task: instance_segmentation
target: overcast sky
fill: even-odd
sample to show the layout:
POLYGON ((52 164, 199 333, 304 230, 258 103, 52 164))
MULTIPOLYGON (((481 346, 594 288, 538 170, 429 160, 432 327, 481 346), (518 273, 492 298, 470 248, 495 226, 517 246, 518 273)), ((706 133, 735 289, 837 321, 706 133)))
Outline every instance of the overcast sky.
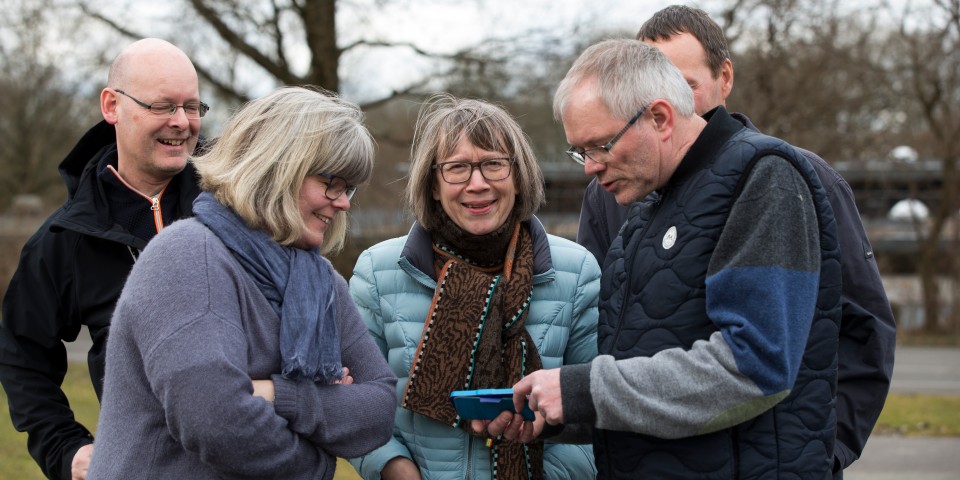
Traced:
MULTIPOLYGON (((338 15, 338 35, 342 46, 359 39, 395 42, 411 42, 426 50, 437 52, 452 52, 488 38, 506 38, 535 29, 582 35, 619 30, 631 36, 655 11, 676 3, 699 6, 714 15, 730 0, 701 0, 697 1, 667 0, 340 0, 338 15)), ((428 61, 417 57, 407 50, 380 50, 342 57, 341 74, 344 84, 344 94, 360 102, 380 97, 392 90, 406 87, 405 79, 418 78, 429 68, 428 61)), ((166 38, 184 35, 181 25, 169 21, 171 3, 151 0, 118 0, 103 11, 137 31, 166 38)), ((250 96, 259 96, 273 89, 272 81, 251 77, 250 96)), ((843 8, 863 8, 867 5, 875 5, 884 0, 845 0, 843 8)), ((79 47, 71 42, 64 42, 63 47, 72 51, 79 47)), ((931 0, 887 0, 899 3, 910 1, 923 3, 931 0)), ((124 45, 113 42, 107 48, 119 49, 124 45)), ((104 52, 105 58, 111 58, 118 52, 104 52)), ((88 38, 97 38, 98 31, 91 31, 88 38)), ((305 54, 301 60, 303 69, 306 63, 305 54)), ((208 53, 202 49, 194 55, 208 53)), ((105 32, 109 27, 99 26, 105 32)))
MULTIPOLYGON (((576 34, 621 30, 632 34, 653 12, 679 1, 673 0, 465 0, 458 1, 403 0, 396 2, 383 2, 382 7, 354 9, 358 14, 343 15, 338 19, 341 38, 350 41, 352 22, 363 22, 363 28, 356 28, 368 39, 372 39, 370 31, 388 41, 410 41, 427 50, 449 53, 468 46, 477 44, 488 38, 505 38, 535 29, 576 34), (592 32, 583 32, 583 25, 587 25, 592 32)), ((341 72, 346 80, 361 78, 378 78, 379 82, 362 85, 363 92, 349 92, 355 85, 346 85, 348 95, 379 97, 394 88, 402 88, 403 78, 416 78, 429 61, 396 50, 384 50, 351 57, 344 57, 341 72)), ((699 1, 698 6, 709 11, 719 3, 714 0, 699 1)), ((372 3, 377 0, 359 0, 359 4, 372 3)))

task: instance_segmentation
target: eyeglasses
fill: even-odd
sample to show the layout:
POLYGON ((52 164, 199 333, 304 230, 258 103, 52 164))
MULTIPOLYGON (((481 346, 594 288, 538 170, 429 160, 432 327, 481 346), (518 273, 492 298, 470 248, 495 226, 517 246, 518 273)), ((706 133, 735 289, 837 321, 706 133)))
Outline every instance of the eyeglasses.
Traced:
POLYGON ((474 168, 479 169, 483 178, 489 181, 493 181, 502 180, 509 177, 512 169, 511 167, 515 160, 511 158, 493 158, 474 163, 468 162, 446 162, 433 165, 431 169, 439 169, 443 180, 450 184, 460 184, 468 182, 472 175, 474 168))
POLYGON ((578 150, 573 146, 565 152, 575 161, 581 165, 585 165, 587 157, 597 163, 607 163, 611 158, 611 150, 614 145, 626 132, 644 113, 649 106, 649 104, 639 110, 634 116, 630 118, 625 126, 607 143, 601 146, 578 150))
POLYGON ((357 190, 357 186, 348 184, 345 179, 332 174, 320 173, 318 175, 327 179, 328 181, 326 184, 324 193, 325 197, 332 201, 337 199, 345 193, 348 200, 352 200, 357 190))
POLYGON ((188 118, 196 119, 204 117, 211 107, 203 102, 191 102, 180 105, 170 102, 156 102, 148 104, 134 97, 119 89, 113 89, 117 92, 131 99, 143 108, 147 109, 152 113, 156 115, 161 115, 166 114, 172 117, 180 107, 185 113, 188 118))

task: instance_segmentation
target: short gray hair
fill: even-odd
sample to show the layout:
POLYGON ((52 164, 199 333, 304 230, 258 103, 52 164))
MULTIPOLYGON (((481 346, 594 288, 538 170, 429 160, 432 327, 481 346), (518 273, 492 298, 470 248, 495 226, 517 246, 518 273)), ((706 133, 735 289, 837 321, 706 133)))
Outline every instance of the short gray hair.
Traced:
MULTIPOLYGON (((363 123, 363 114, 357 106, 323 90, 300 87, 283 87, 264 97, 249 102, 235 113, 207 153, 193 160, 200 175, 201 188, 212 193, 221 203, 235 211, 250 227, 266 230, 279 244, 290 245, 302 237, 305 227, 299 208, 299 196, 304 179, 310 174, 327 173, 341 177, 353 185, 366 183, 372 175, 375 155, 374 140, 363 123)), ((347 229, 347 215, 336 215, 326 231, 321 249, 323 253, 337 252, 343 247, 347 229)))
POLYGON ((640 109, 656 99, 663 99, 670 103, 680 116, 695 116, 693 92, 681 73, 664 54, 654 47, 634 39, 615 39, 600 42, 588 48, 574 63, 560 84, 554 97, 554 116, 562 122, 562 114, 574 89, 587 81, 593 80, 604 105, 612 115, 625 120, 631 117, 640 109))

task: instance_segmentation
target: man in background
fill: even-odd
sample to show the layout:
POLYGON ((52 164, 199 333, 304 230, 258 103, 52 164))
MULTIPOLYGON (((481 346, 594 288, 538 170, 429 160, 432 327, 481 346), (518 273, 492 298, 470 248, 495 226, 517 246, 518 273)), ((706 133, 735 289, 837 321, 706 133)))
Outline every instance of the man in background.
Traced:
MULTIPOLYGON (((878 269, 849 184, 821 158, 812 152, 800 149, 803 156, 810 162, 820 179, 837 220, 842 255, 841 260, 843 281, 839 357, 837 419, 834 472, 835 478, 842 478, 842 470, 858 459, 883 407, 892 375, 896 332, 893 315, 883 287, 878 269)), ((734 70, 723 31, 703 10, 677 5, 661 9, 641 26, 637 39, 657 47, 680 69, 694 93, 696 113, 702 115, 719 105, 724 105, 733 88, 734 70)), ((612 195, 604 191, 594 177, 584 195, 577 240, 595 255, 602 268, 607 250, 626 219, 628 207, 618 205, 612 195)), ((733 117, 752 130, 758 130, 744 114, 732 113, 733 117)))
POLYGON ((28 433, 28 450, 46 476, 52 479, 84 479, 93 448, 93 438, 88 428, 77 422, 61 387, 68 366, 64 341, 74 341, 85 324, 94 342, 88 354, 89 371, 97 397, 101 398, 107 335, 113 310, 131 266, 153 236, 176 219, 192 215, 192 201, 199 193, 194 169, 187 162, 197 145, 202 118, 210 107, 200 101, 197 72, 188 57, 174 45, 159 39, 142 39, 126 47, 112 63, 106 85, 100 96, 100 107, 104 120, 89 130, 58 167, 68 189, 68 199, 27 242, 3 300, 0 330, 0 380, 7 395, 12 422, 17 430, 28 433))

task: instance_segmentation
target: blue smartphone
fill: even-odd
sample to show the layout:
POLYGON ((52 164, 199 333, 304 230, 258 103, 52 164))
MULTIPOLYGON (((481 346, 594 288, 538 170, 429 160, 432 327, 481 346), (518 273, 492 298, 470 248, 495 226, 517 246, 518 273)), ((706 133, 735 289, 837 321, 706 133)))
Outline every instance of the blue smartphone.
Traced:
MULTIPOLYGON (((513 392, 511 388, 499 389, 461 390, 451 392, 450 397, 461 419, 470 420, 476 419, 485 420, 491 420, 504 411, 515 412, 513 401, 513 392)), ((533 421, 535 417, 533 412, 525 403, 521 414, 524 420, 533 421)))

